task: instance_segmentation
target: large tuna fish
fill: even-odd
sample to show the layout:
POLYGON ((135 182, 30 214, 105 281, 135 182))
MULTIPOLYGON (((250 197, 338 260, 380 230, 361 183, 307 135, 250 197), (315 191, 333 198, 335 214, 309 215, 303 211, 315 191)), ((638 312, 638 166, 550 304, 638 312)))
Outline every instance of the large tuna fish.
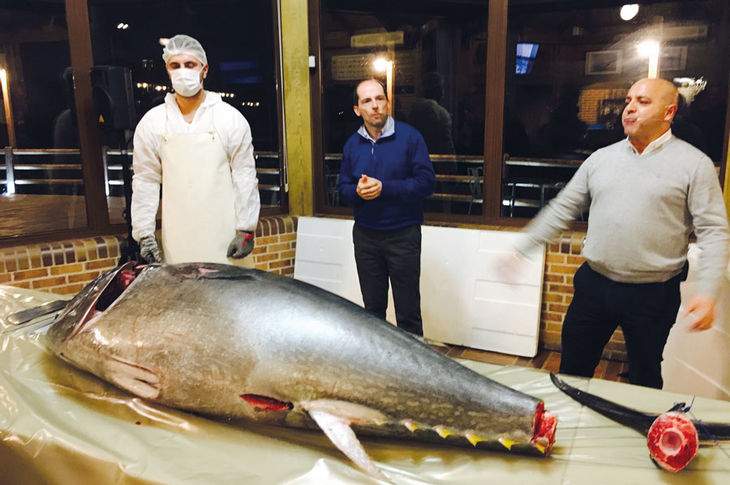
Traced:
POLYGON ((264 272, 217 264, 158 265, 139 267, 129 264, 98 277, 72 300, 47 333, 50 348, 63 359, 145 399, 198 413, 301 428, 321 428, 335 445, 365 471, 379 478, 385 478, 367 455, 353 432, 547 455, 553 445, 557 418, 545 410, 541 400, 501 385, 470 370, 346 300, 309 284, 264 272))

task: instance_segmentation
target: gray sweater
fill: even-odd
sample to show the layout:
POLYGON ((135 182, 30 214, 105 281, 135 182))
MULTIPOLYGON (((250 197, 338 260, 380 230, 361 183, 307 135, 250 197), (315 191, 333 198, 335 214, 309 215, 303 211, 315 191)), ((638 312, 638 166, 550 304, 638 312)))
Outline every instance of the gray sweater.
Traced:
POLYGON ((668 140, 653 150, 638 154, 626 139, 596 151, 582 164, 568 184, 525 229, 528 238, 516 249, 524 254, 532 247, 551 241, 588 207, 589 209, 588 227, 582 253, 592 269, 614 281, 633 283, 663 282, 680 273, 686 260, 690 234, 694 231, 701 252, 699 266, 699 294, 714 297, 728 264, 728 248, 730 244, 727 216, 719 182, 713 163, 706 155, 686 142, 670 135, 668 140))

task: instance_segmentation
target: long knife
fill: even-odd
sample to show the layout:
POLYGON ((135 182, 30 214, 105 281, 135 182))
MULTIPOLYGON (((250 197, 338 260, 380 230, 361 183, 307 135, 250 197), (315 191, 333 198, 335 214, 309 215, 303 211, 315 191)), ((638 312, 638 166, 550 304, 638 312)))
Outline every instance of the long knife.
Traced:
POLYGON ((36 307, 27 309, 12 313, 7 316, 7 322, 13 325, 20 325, 28 322, 36 318, 62 310, 67 304, 69 300, 55 300, 36 307))

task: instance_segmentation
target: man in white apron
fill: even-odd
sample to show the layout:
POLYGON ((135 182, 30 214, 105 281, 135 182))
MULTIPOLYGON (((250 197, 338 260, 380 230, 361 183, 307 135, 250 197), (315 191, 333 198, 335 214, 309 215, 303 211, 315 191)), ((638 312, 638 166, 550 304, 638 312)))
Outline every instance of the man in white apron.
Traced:
POLYGON ((176 35, 169 40, 162 55, 175 92, 167 94, 164 103, 149 110, 136 127, 133 152, 132 235, 140 244, 140 254, 148 262, 200 262, 231 263, 227 257, 239 259, 249 255, 254 246, 253 236, 257 225, 260 205, 250 126, 241 113, 221 99, 220 95, 203 89, 203 80, 207 77, 208 67, 206 54, 198 41, 186 35, 176 35), (160 197, 160 186, 162 186, 162 252, 155 237, 156 218, 160 197))

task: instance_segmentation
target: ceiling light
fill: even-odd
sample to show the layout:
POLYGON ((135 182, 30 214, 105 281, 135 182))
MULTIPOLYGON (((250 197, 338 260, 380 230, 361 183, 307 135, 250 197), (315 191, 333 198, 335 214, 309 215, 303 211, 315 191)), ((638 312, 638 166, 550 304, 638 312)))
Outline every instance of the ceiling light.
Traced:
POLYGON ((386 58, 378 57, 380 58, 376 58, 373 62, 373 66, 376 71, 382 72, 386 71, 391 63, 392 62, 385 59, 386 58))
POLYGON ((637 47, 638 52, 641 57, 649 57, 658 55, 659 49, 659 42, 651 40, 647 40, 640 43, 637 47))
POLYGON ((620 16, 624 21, 628 21, 634 18, 637 14, 639 10, 639 4, 626 4, 621 7, 620 12, 620 16))

